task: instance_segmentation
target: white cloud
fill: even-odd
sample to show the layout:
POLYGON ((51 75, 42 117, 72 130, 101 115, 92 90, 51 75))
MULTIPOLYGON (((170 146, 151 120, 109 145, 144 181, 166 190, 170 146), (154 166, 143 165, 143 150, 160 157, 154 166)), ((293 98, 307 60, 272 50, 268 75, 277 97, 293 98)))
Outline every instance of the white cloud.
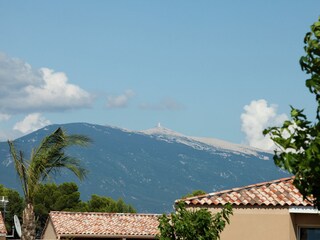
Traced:
POLYGON ((161 102, 155 104, 143 103, 139 105, 140 109, 147 110, 172 110, 170 111, 180 110, 184 108, 184 106, 183 105, 179 103, 175 100, 171 98, 166 98, 161 101, 161 102))
POLYGON ((0 113, 0 121, 6 121, 10 119, 11 117, 11 115, 3 113, 0 113))
POLYGON ((275 145, 269 136, 265 136, 262 134, 263 130, 269 127, 281 125, 284 121, 288 119, 287 114, 277 114, 277 105, 272 105, 268 106, 267 100, 261 99, 259 100, 254 100, 248 105, 244 106, 244 110, 245 112, 241 114, 241 119, 242 125, 241 130, 245 133, 247 142, 250 146, 258 148, 265 150, 271 150, 275 149, 275 145))
POLYGON ((13 130, 15 130, 19 131, 24 134, 32 132, 50 124, 52 123, 44 117, 39 113, 33 113, 28 115, 22 120, 23 121, 18 122, 14 125, 13 130))
POLYGON ((135 95, 134 91, 129 89, 130 90, 126 90, 123 94, 116 96, 108 96, 106 106, 108 108, 123 108, 127 107, 129 100, 135 95))
POLYGON ((12 131, 10 128, 9 130, 5 129, 0 129, 0 141, 14 140, 15 139, 19 137, 21 137, 21 133, 16 132, 18 131, 12 131))
POLYGON ((92 97, 88 92, 73 84, 68 83, 68 79, 65 73, 61 72, 55 72, 49 68, 33 69, 31 65, 19 59, 11 58, 0 52, 0 82, 1 86, 0 91, 0 111, 13 114, 15 113, 28 112, 26 113, 41 111, 56 111, 77 108, 89 107, 92 101, 92 97))

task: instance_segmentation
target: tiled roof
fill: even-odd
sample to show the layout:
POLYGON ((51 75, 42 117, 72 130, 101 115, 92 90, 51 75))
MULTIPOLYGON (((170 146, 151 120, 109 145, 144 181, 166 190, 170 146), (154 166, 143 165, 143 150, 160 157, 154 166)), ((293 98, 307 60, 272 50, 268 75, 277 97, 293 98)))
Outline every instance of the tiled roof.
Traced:
POLYGON ((7 234, 6 228, 4 222, 1 211, 0 213, 0 234, 2 235, 7 234))
POLYGON ((158 218, 161 215, 151 214, 143 214, 121 213, 108 213, 86 212, 62 212, 55 211, 50 212, 49 217, 53 224, 55 231, 58 236, 87 235, 103 236, 134 237, 144 236, 155 237, 158 232, 158 227, 159 223, 158 218))
POLYGON ((177 202, 182 201, 189 205, 225 205, 226 203, 230 203, 233 205, 247 205, 270 206, 312 206, 312 204, 306 200, 303 200, 303 197, 296 187, 293 184, 293 178, 292 177, 288 178, 284 178, 268 182, 261 183, 238 188, 234 188, 229 190, 221 191, 199 196, 182 199, 175 201, 177 202))

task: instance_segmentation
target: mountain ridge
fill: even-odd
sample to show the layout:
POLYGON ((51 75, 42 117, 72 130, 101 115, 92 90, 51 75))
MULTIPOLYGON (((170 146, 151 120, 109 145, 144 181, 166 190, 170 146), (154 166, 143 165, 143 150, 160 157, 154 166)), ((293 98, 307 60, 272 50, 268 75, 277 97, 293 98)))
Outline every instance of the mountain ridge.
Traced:
MULTIPOLYGON (((45 127, 23 137, 15 140, 16 147, 29 154, 31 148, 39 144, 42 138, 49 134, 59 127, 63 127, 70 134, 85 134, 94 141, 89 148, 71 148, 66 152, 80 159, 89 171, 88 178, 83 182, 78 181, 75 177, 68 172, 64 172, 55 178, 56 183, 72 181, 77 183, 83 200, 89 199, 92 194, 109 196, 115 199, 123 198, 125 202, 133 205, 140 212, 162 213, 171 211, 174 200, 197 189, 201 189, 207 192, 211 192, 275 179, 288 176, 288 174, 277 168, 273 163, 271 154, 261 151, 251 152, 227 150, 197 141, 182 134, 165 134, 161 131, 157 133, 132 131, 115 127, 85 123, 53 124, 45 127)), ((0 142, 0 158, 2 166, 0 170, 0 183, 11 188, 19 189, 19 185, 9 153, 7 142, 0 142)))
POLYGON ((162 126, 161 126, 159 122, 156 127, 145 130, 137 131, 135 132, 142 133, 149 135, 165 135, 181 137, 187 138, 199 142, 209 145, 216 148, 220 148, 226 150, 234 151, 247 154, 257 155, 257 152, 261 152, 272 153, 271 151, 268 151, 260 149, 245 145, 230 142, 223 140, 218 139, 209 137, 200 137, 188 136, 170 129, 162 126))

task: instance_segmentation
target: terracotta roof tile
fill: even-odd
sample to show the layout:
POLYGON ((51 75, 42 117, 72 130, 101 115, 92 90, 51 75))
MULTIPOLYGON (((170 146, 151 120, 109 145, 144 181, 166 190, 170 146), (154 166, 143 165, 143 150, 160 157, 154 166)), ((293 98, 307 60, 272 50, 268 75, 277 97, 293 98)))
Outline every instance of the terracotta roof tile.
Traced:
POLYGON ((234 205, 245 205, 278 206, 312 206, 312 204, 306 200, 303 200, 303 196, 293 184, 293 177, 289 177, 267 182, 236 188, 231 189, 199 196, 176 200, 176 202, 183 201, 189 205, 224 205, 229 202, 234 205))
POLYGON ((151 214, 142 214, 120 213, 108 213, 86 212, 62 212, 54 211, 49 213, 50 221, 52 221, 56 234, 60 236, 83 235, 113 236, 156 236, 158 233, 158 227, 159 223, 158 218, 161 215, 151 214))
POLYGON ((7 234, 7 232, 4 222, 1 211, 0 214, 0 233, 1 235, 6 234, 7 234))

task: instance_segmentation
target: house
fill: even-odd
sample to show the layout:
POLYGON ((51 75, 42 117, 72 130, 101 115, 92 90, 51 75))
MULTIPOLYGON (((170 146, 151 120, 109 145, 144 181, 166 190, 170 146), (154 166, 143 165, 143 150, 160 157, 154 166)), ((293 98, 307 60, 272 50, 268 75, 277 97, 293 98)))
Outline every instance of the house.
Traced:
POLYGON ((5 240, 6 238, 7 232, 4 221, 1 211, 0 213, 0 240, 5 240))
POLYGON ((242 239, 251 240, 279 240, 309 240, 320 239, 320 218, 319 211, 313 208, 312 204, 303 198, 298 189, 293 186, 293 178, 284 178, 278 180, 251 185, 189 198, 181 199, 175 202, 182 201, 186 203, 188 209, 195 209, 206 208, 213 213, 220 211, 223 205, 227 203, 231 203, 233 208, 233 215, 230 219, 230 223, 221 234, 221 240, 244 240, 242 239))
POLYGON ((41 238, 44 239, 75 239, 73 240, 94 239, 96 238, 103 239, 123 240, 128 239, 134 240, 143 239, 155 239, 158 232, 158 227, 159 223, 158 218, 161 215, 153 214, 144 214, 122 213, 111 213, 89 212, 62 212, 54 211, 49 213, 48 219, 41 238))

